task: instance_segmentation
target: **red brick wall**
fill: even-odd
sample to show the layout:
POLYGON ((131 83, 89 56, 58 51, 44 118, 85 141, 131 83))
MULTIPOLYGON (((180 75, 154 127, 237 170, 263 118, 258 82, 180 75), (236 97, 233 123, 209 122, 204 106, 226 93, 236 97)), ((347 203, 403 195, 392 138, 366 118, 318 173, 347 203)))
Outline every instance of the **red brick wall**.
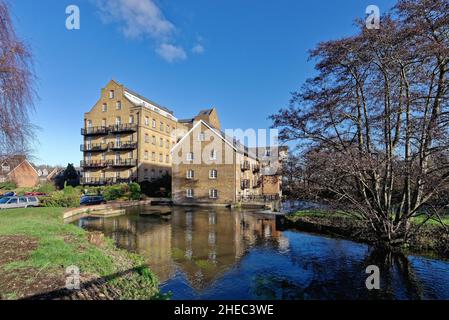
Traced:
POLYGON ((9 176, 11 181, 15 182, 17 186, 18 187, 35 187, 38 183, 39 178, 36 172, 32 166, 27 162, 25 161, 17 167, 11 172, 9 176))

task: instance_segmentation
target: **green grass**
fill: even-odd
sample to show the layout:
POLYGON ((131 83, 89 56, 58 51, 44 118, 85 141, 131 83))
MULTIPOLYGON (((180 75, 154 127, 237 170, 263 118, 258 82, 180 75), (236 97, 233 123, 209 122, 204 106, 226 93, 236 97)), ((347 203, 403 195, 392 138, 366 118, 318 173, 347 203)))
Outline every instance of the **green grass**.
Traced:
POLYGON ((19 235, 37 238, 39 243, 38 248, 33 252, 28 260, 22 261, 15 261, 6 265, 4 269, 12 269, 28 267, 36 268, 41 270, 50 269, 54 267, 66 267, 75 265, 85 272, 101 275, 101 276, 109 274, 115 270, 113 261, 100 249, 90 244, 85 236, 85 231, 71 224, 64 224, 62 218, 62 208, 30 208, 28 209, 19 209, 0 211, 0 235, 19 235))

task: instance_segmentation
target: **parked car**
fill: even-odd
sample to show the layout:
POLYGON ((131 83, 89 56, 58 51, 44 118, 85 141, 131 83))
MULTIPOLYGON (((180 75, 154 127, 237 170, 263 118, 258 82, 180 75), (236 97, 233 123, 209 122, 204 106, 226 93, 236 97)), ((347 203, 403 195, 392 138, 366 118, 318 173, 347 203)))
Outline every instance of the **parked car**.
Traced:
POLYGON ((88 195, 81 197, 80 204, 81 206, 96 205, 102 204, 106 204, 106 201, 103 196, 99 195, 92 196, 88 195))
POLYGON ((36 197, 19 197, 13 196, 15 197, 4 197, 0 199, 0 209, 8 209, 19 208, 38 207, 40 204, 40 200, 36 197))
POLYGON ((40 192, 29 192, 25 193, 25 196, 29 196, 44 197, 48 197, 48 194, 40 192))
POLYGON ((3 197, 13 197, 17 195, 15 192, 8 192, 2 195, 0 196, 3 197))

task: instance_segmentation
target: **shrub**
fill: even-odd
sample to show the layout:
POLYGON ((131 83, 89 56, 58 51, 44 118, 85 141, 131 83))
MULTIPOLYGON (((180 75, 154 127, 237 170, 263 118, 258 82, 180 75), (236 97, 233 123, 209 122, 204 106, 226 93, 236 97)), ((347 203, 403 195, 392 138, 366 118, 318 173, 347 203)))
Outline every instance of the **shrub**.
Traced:
POLYGON ((42 206, 47 207, 65 207, 70 208, 79 206, 80 198, 78 194, 74 192, 72 193, 66 193, 63 191, 57 191, 52 193, 49 197, 42 198, 41 201, 42 206))
POLYGON ((107 201, 111 201, 116 200, 123 198, 126 198, 129 191, 129 186, 126 184, 117 184, 119 185, 114 185, 106 187, 105 188, 103 193, 104 197, 107 201))
POLYGON ((130 199, 133 200, 140 200, 141 196, 141 188, 139 184, 135 183, 131 183, 129 187, 130 193, 130 199))
POLYGON ((13 190, 17 188, 17 185, 13 182, 10 181, 6 182, 0 183, 0 189, 5 190, 13 190))
POLYGON ((36 189, 34 190, 37 192, 46 193, 44 194, 49 194, 57 190, 54 184, 50 183, 47 182, 42 184, 36 189))

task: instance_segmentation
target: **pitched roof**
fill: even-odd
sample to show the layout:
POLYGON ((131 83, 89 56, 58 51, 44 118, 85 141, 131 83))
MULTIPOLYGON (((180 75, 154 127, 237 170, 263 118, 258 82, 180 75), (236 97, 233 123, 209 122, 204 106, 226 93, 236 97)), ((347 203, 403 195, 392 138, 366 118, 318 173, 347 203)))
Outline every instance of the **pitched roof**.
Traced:
POLYGON ((174 113, 173 111, 168 109, 168 108, 162 106, 141 95, 126 87, 124 87, 124 90, 128 92, 129 94, 133 95, 146 102, 155 106, 160 109, 165 111, 173 115, 174 113))

